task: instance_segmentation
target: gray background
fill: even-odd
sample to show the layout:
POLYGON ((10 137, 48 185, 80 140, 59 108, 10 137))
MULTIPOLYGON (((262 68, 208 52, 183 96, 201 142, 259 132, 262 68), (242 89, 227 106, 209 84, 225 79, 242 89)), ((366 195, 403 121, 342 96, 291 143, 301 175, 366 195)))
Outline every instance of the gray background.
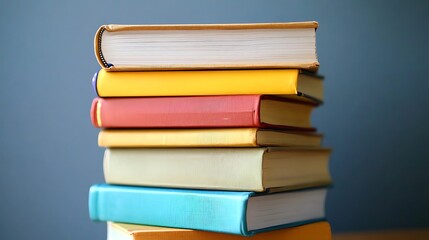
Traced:
POLYGON ((429 4, 425 1, 234 1, 108 1, 15 1, 0 1, 0 190, 0 239, 105 239, 105 224, 90 222, 87 209, 87 195, 90 184, 102 182, 102 149, 97 147, 97 130, 90 125, 89 112, 91 100, 95 96, 91 88, 90 80, 94 72, 99 69, 93 53, 93 36, 99 25, 109 23, 137 24, 164 23, 213 23, 317 20, 320 24, 317 34, 319 59, 321 63, 320 73, 326 76, 326 103, 314 113, 313 123, 325 134, 325 145, 334 147, 330 170, 336 183, 329 193, 327 204, 327 215, 335 232, 343 231, 395 228, 429 227, 429 155, 428 126, 429 84, 426 69, 429 65, 428 28, 429 4))

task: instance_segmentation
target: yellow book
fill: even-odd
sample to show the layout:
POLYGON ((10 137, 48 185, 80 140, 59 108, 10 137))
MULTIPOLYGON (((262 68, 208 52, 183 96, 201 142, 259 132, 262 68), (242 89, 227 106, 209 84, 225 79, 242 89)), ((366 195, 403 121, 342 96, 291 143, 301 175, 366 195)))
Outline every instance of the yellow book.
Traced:
POLYGON ((107 230, 108 233, 107 240, 216 240, 245 240, 247 239, 254 240, 328 240, 332 239, 330 226, 328 222, 319 222, 295 227, 277 230, 256 234, 250 237, 246 237, 238 235, 227 234, 211 232, 183 229, 168 228, 151 226, 117 223, 109 222, 107 230))
POLYGON ((132 72, 113 72, 102 69, 94 77, 93 83, 97 93, 101 97, 124 97, 159 96, 186 96, 209 95, 232 95, 255 94, 284 95, 294 97, 299 96, 303 96, 320 101, 323 101, 323 84, 321 77, 311 74, 303 73, 299 70, 293 69, 240 70, 195 71, 154 71, 132 72))
POLYGON ((263 129, 253 128, 219 128, 217 129, 104 129, 99 133, 98 140, 99 146, 104 147, 247 147, 270 146, 312 146, 316 147, 321 145, 322 135, 311 133, 302 133, 263 129))

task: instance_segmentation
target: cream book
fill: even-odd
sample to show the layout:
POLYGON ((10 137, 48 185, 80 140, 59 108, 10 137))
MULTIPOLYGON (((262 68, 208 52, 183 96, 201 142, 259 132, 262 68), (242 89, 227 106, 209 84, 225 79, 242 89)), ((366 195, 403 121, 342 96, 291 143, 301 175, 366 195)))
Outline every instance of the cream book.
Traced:
POLYGON ((271 23, 225 24, 189 24, 167 25, 104 25, 99 28, 94 39, 94 46, 95 54, 99 63, 103 68, 114 71, 154 70, 225 69, 290 68, 300 68, 314 70, 319 66, 316 51, 316 30, 319 23, 312 21, 307 22, 271 23))
POLYGON ((324 221, 304 225, 261 233, 248 237, 238 235, 213 232, 185 229, 158 227, 154 226, 140 225, 120 223, 108 222, 107 229, 107 240, 316 240, 331 240, 331 231, 329 223, 324 221))
POLYGON ((145 186, 175 188, 246 191, 260 192, 265 191, 278 191, 327 185, 331 182, 328 166, 330 150, 319 148, 288 148, 274 147, 272 148, 110 148, 106 149, 104 156, 104 174, 106 182, 111 184, 145 186))
POLYGON ((316 147, 321 145, 322 135, 309 132, 302 132, 286 131, 269 129, 247 128, 209 128, 205 129, 105 129, 101 130, 98 136, 98 143, 100 147, 119 147, 123 148, 138 147, 247 147, 270 146, 311 146, 316 147))

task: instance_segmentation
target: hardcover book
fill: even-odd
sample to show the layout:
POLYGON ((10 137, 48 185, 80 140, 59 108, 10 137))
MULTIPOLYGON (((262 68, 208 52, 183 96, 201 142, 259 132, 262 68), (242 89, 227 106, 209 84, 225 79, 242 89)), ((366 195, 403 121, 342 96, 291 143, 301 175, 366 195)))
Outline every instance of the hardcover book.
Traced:
POLYGON ((109 70, 123 71, 146 70, 209 69, 218 69, 269 68, 302 68, 316 70, 319 64, 316 53, 316 34, 317 22, 294 22, 290 23, 264 23, 232 24, 160 25, 104 25, 99 28, 94 39, 94 46, 95 54, 100 65, 109 70))
POLYGON ((218 233, 212 232, 184 229, 170 228, 141 225, 130 224, 109 222, 107 229, 107 240, 316 240, 331 240, 331 232, 329 222, 324 221, 283 229, 266 232, 254 235, 250 237, 246 237, 238 235, 218 233))
POLYGON ((102 69, 93 76, 93 85, 96 92, 100 97, 137 97, 160 96, 190 96, 213 95, 243 95, 254 94, 279 95, 283 97, 294 98, 298 100, 320 103, 323 99, 323 84, 322 77, 295 69, 275 69, 253 70, 184 71, 151 71, 129 72, 108 72, 102 69))
POLYGON ((312 111, 317 105, 298 102, 286 99, 269 96, 253 95, 237 95, 233 96, 211 96, 189 97, 161 97, 139 98, 97 98, 93 100, 91 111, 91 117, 93 125, 97 127, 110 128, 218 128, 233 127, 284 128, 307 131, 313 131, 310 120, 312 111))
POLYGON ((321 145, 322 135, 310 132, 285 131, 272 129, 244 128, 206 128, 204 129, 102 129, 98 136, 98 143, 100 147, 120 148, 143 147, 240 147, 279 146, 308 146, 317 147, 321 145))
POLYGON ((311 189, 271 194, 257 194, 250 192, 237 192, 190 190, 184 190, 160 188, 152 188, 108 185, 103 184, 90 187, 89 206, 90 216, 92 220, 118 222, 200 230, 227 233, 248 236, 261 232, 301 225, 325 219, 324 206, 326 189, 311 189))
POLYGON ((270 191, 281 191, 312 186, 321 186, 329 184, 331 180, 328 168, 328 162, 330 154, 330 149, 310 148, 175 148, 113 148, 105 150, 104 161, 104 174, 106 182, 112 184, 178 188, 222 190, 251 191, 255 192, 270 191))

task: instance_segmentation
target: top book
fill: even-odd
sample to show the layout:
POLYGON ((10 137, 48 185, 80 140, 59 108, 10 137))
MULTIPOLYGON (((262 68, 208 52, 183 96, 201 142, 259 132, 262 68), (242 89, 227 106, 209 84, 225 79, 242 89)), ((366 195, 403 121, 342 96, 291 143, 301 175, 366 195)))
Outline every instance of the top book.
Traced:
POLYGON ((316 52, 316 30, 318 26, 317 22, 270 23, 224 24, 201 24, 193 25, 189 24, 175 25, 104 25, 99 28, 94 39, 95 54, 99 63, 103 68, 113 71, 177 70, 220 69, 252 69, 275 68, 296 68, 316 71, 319 65, 316 52))

